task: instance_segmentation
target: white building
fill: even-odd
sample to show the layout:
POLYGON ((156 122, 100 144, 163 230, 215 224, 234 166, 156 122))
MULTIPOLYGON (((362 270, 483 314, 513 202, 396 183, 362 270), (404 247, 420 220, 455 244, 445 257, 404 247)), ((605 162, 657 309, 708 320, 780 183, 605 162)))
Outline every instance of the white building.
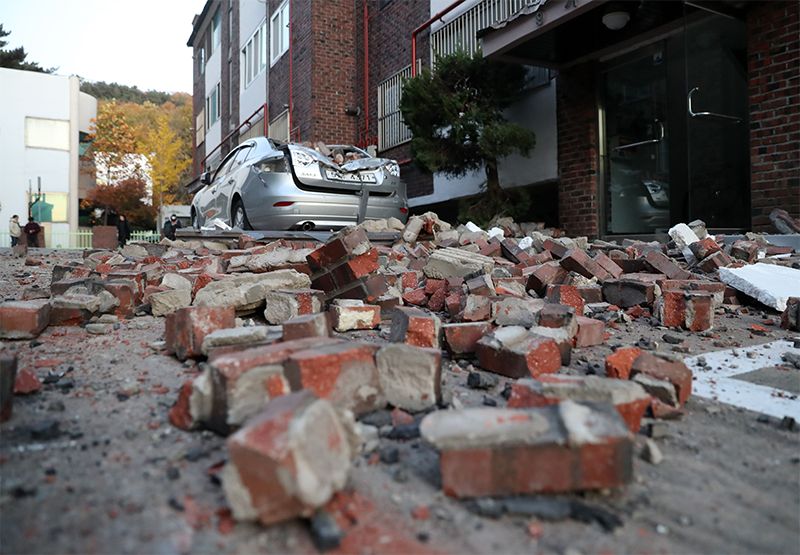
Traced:
MULTIPOLYGON (((5 226, 12 215, 17 214, 23 226, 27 221, 30 203, 36 200, 39 181, 42 195, 35 210, 41 217, 45 233, 45 246, 57 243, 67 246, 78 229, 79 200, 85 193, 86 183, 81 183, 80 160, 81 145, 89 131, 91 119, 96 117, 97 103, 95 98, 79 91, 79 79, 75 76, 63 76, 27 71, 0 68, 0 176, 0 221, 5 226)), ((7 234, 7 226, 1 229, 7 234)))

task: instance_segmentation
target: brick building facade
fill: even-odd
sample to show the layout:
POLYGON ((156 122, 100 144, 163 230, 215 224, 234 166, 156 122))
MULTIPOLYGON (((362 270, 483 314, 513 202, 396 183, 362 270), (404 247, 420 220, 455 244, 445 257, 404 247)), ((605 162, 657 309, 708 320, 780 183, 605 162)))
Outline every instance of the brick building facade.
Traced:
MULTIPOLYGON (((547 197, 559 225, 572 234, 599 236, 659 234, 676 222, 700 218, 719 230, 769 229, 768 212, 779 206, 800 217, 800 77, 800 40, 797 1, 721 2, 721 14, 679 2, 623 3, 628 19, 620 31, 604 27, 601 20, 615 4, 596 0, 551 0, 540 4, 508 0, 462 0, 455 9, 417 37, 418 62, 429 66, 434 35, 450 28, 463 28, 461 39, 480 37, 485 56, 550 68, 551 83, 539 92, 533 105, 553 115, 552 132, 541 128, 542 113, 536 114, 538 159, 507 181, 513 186, 552 187, 554 194, 547 197), (489 3, 507 8, 507 15, 494 20, 478 19, 476 9, 489 3), (687 118, 686 104, 677 100, 689 93, 697 113, 687 118), (533 175, 535 168, 548 166, 546 156, 552 156, 552 170, 533 175), (623 69, 644 59, 643 71, 623 69), (644 102, 648 97, 664 100, 659 105, 644 102), (517 38, 501 45, 512 30, 517 38)), ((195 172, 232 148, 245 133, 261 132, 264 123, 243 121, 259 104, 245 98, 244 61, 245 23, 261 18, 268 37, 261 61, 264 85, 258 101, 267 103, 270 134, 283 127, 277 123, 283 113, 288 123, 280 138, 302 141, 380 145, 379 118, 387 116, 378 98, 389 82, 411 66, 411 33, 449 3, 444 0, 267 0, 263 15, 245 11, 245 0, 209 0, 195 21, 189 43, 195 53, 195 123, 209 105, 209 68, 219 68, 222 125, 196 132, 195 172), (276 15, 288 7, 288 42, 279 56, 272 55, 276 15), (222 44, 214 53, 229 53, 226 64, 207 57, 216 11, 231 15, 220 19, 222 44)), ((417 198, 417 211, 460 195, 459 187, 415 168, 407 139, 379 146, 381 155, 399 160, 412 207, 417 198)))

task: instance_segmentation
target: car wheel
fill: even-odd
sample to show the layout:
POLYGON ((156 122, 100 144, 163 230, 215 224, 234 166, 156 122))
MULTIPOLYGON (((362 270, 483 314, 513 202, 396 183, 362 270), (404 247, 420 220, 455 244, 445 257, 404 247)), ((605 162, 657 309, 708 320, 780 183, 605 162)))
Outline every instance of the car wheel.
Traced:
POLYGON ((249 222, 243 205, 241 199, 236 199, 233 204, 231 212, 232 214, 232 227, 244 230, 251 230, 252 228, 249 222))

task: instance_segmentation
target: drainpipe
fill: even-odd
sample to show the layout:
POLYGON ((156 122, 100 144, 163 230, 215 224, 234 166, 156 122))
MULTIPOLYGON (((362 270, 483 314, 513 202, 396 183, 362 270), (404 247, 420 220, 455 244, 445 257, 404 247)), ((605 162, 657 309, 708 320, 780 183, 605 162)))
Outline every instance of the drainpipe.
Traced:
POLYGON ((412 32, 411 39, 411 53, 412 57, 411 72, 411 76, 414 77, 417 75, 416 52, 416 40, 419 33, 428 28, 435 22, 439 20, 454 9, 465 2, 465 0, 456 0, 446 8, 442 10, 418 27, 412 32))
MULTIPOLYGON (((292 20, 292 0, 289 0, 289 81, 289 97, 288 101, 289 107, 289 138, 292 142, 292 130, 294 126, 293 109, 293 43, 292 20)), ((297 140, 299 143, 299 136, 297 140)))
POLYGON ((369 41, 368 4, 367 0, 363 0, 363 8, 364 12, 363 19, 364 60, 363 68, 364 76, 364 145, 366 149, 369 138, 369 72, 369 41))

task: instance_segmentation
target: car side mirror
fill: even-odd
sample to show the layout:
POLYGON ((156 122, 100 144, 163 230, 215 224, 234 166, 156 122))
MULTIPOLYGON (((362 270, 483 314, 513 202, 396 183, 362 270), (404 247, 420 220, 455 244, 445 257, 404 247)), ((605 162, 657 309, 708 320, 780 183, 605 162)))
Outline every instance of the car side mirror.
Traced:
POLYGON ((206 185, 210 184, 212 180, 211 177, 211 173, 210 171, 206 171, 201 174, 200 178, 200 182, 205 185, 206 185))

